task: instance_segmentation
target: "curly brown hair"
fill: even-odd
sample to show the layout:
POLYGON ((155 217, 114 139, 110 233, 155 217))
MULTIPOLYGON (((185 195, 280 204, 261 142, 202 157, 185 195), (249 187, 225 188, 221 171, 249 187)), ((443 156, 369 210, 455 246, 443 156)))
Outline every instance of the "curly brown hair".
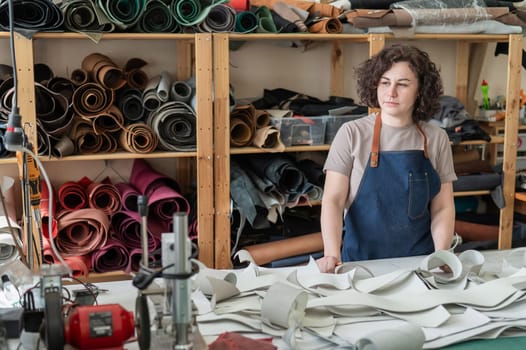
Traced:
POLYGON ((407 62, 418 79, 418 88, 419 92, 415 102, 415 105, 412 117, 415 122, 422 120, 429 120, 440 108, 439 98, 443 93, 443 85, 439 70, 436 66, 430 59, 427 53, 413 46, 398 44, 385 48, 361 64, 354 70, 357 77, 357 84, 358 94, 361 102, 372 108, 379 108, 379 104, 377 96, 377 89, 381 78, 385 72, 391 68, 394 63, 403 62, 407 62))

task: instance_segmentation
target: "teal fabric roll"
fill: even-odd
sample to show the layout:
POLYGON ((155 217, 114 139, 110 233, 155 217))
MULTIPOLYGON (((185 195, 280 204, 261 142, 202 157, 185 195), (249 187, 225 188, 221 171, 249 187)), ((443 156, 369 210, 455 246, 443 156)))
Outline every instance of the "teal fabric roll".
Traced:
POLYGON ((242 11, 237 14, 236 19, 235 31, 241 33, 250 33, 255 31, 258 27, 258 19, 256 15, 252 12, 248 11, 242 11))

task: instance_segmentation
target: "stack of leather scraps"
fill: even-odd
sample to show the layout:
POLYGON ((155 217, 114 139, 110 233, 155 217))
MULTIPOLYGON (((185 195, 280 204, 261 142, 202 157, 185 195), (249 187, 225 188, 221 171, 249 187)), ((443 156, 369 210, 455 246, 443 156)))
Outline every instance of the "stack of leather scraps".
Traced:
MULTIPOLYGON (((428 256, 402 258, 396 261, 377 261, 344 263, 335 274, 320 273, 316 263, 313 259, 307 265, 290 268, 270 269, 261 267, 254 263, 243 269, 229 270, 214 270, 201 265, 193 280, 195 290, 192 296, 197 311, 196 316, 200 333, 208 340, 213 340, 226 330, 252 337, 272 337, 274 345, 281 349, 363 349, 368 348, 380 350, 407 349, 435 349, 472 339, 485 339, 525 334, 524 304, 526 279, 525 248, 518 248, 513 250, 493 252, 494 256, 470 249, 457 255, 449 251, 438 251, 428 256), (452 271, 446 273, 439 268, 447 264, 452 271)), ((242 259, 251 260, 250 254, 241 251, 242 259)))

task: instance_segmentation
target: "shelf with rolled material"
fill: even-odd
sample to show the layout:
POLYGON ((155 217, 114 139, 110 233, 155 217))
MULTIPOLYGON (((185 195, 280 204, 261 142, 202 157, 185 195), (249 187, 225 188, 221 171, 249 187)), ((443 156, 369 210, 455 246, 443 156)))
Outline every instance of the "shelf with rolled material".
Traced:
MULTIPOLYGON (((344 49, 344 45, 360 44, 362 49, 349 52, 352 58, 354 52, 365 52, 370 56, 379 51, 386 45, 386 41, 450 41, 453 47, 453 64, 456 69, 453 73, 455 78, 454 94, 470 110, 472 103, 471 97, 476 94, 478 86, 473 80, 482 70, 482 61, 478 55, 485 52, 487 43, 507 43, 509 47, 507 71, 506 100, 511 102, 507 104, 506 117, 506 132, 504 136, 492 136, 489 142, 481 140, 463 141, 461 145, 503 144, 507 161, 504 173, 504 194, 506 202, 513 201, 512 179, 514 170, 516 149, 514 143, 516 131, 515 122, 518 116, 518 101, 520 85, 522 37, 517 34, 443 34, 439 33, 419 34, 403 37, 387 34, 312 34, 302 33, 286 34, 252 33, 248 34, 228 33, 216 33, 214 37, 214 103, 215 131, 214 141, 215 163, 215 259, 217 267, 229 267, 231 263, 230 238, 230 179, 229 168, 231 155, 260 154, 267 152, 253 147, 231 148, 229 130, 230 85, 234 83, 230 71, 234 67, 239 68, 237 63, 231 63, 232 50, 234 59, 244 53, 239 43, 255 43, 294 42, 305 48, 302 54, 308 53, 315 46, 309 46, 309 42, 316 44, 327 44, 330 55, 329 65, 320 68, 320 72, 326 72, 329 80, 329 95, 346 96, 345 56, 349 53, 344 49)), ((511 243, 512 209, 508 206, 501 211, 502 217, 499 236, 499 248, 509 248, 511 243)), ((267 75, 256 74, 257 69, 252 65, 246 68, 253 74, 240 74, 238 78, 246 80, 249 75, 254 82, 251 86, 259 87, 256 83, 269 80, 267 75)), ((285 147, 285 152, 306 152, 315 150, 324 151, 329 149, 329 145, 299 147, 285 147)), ((454 196, 489 195, 490 190, 457 192, 454 196)), ((276 68, 276 72, 282 72, 281 80, 286 79, 293 81, 292 77, 285 76, 290 72, 276 68)), ((283 59, 276 55, 267 69, 275 69, 275 63, 283 59)), ((304 66, 303 58, 295 57, 299 69, 304 66)), ((263 72, 267 61, 263 60, 258 67, 263 72)), ((242 92, 249 96, 255 96, 249 90, 242 92)), ((255 62, 255 55, 250 62, 255 62)), ((249 51, 246 56, 252 57, 249 51)), ((316 50, 321 51, 317 45, 316 50)))
MULTIPOLYGON (((38 116, 35 101, 39 101, 35 89, 30 88, 36 85, 36 64, 50 62, 57 71, 62 70, 64 76, 69 76, 73 70, 81 66, 82 58, 94 53, 101 53, 124 65, 124 59, 139 57, 149 63, 145 70, 148 77, 154 77, 161 70, 166 70, 173 80, 186 81, 193 77, 196 90, 193 107, 200 118, 196 118, 194 147, 175 151, 162 147, 143 153, 138 153, 120 148, 116 152, 98 153, 89 152, 58 157, 43 154, 38 158, 46 164, 53 175, 51 179, 55 184, 67 181, 68 174, 84 171, 87 176, 95 174, 102 161, 115 161, 118 165, 129 164, 139 158, 150 162, 156 166, 170 171, 169 175, 181 181, 181 187, 187 189, 192 188, 197 199, 196 218, 199 231, 196 240, 199 247, 199 259, 208 266, 214 267, 213 252, 213 180, 212 102, 211 97, 212 77, 212 42, 210 33, 186 34, 104 33, 95 41, 80 33, 41 32, 36 34, 30 39, 18 34, 14 35, 19 75, 19 94, 20 112, 26 125, 37 125, 38 116)), ((90 272, 87 279, 93 281, 128 279, 129 273, 118 271, 110 272, 90 272)), ((31 141, 37 144, 41 141, 37 136, 36 126, 26 130, 31 141)), ((16 157, 0 159, 0 164, 9 164, 16 165, 16 157)))

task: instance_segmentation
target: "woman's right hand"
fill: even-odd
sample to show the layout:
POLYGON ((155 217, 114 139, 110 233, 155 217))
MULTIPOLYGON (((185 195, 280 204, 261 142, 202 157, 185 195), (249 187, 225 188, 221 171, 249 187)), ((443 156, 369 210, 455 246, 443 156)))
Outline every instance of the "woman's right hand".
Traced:
POLYGON ((341 264, 341 262, 339 258, 332 256, 324 256, 316 261, 317 264, 320 271, 320 272, 325 273, 334 273, 335 271, 336 266, 342 265, 341 264))

